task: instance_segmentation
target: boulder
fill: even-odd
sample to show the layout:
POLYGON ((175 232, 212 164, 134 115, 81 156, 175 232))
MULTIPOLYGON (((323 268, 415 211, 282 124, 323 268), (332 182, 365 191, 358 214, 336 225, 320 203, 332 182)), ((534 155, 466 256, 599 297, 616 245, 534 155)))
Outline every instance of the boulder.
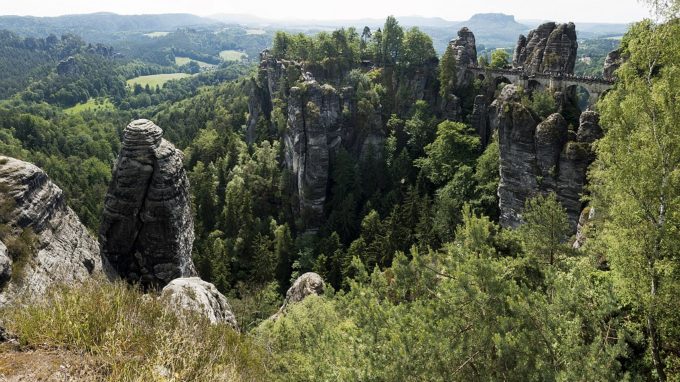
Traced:
POLYGON ((100 254, 98 244, 78 218, 74 211, 67 206, 62 190, 51 181, 45 172, 32 164, 12 158, 0 156, 0 188, 8 211, 4 219, 10 231, 9 235, 15 238, 27 230, 26 234, 33 243, 34 252, 26 254, 27 258, 22 259, 20 274, 16 272, 4 243, 0 244, 0 273, 6 284, 0 293, 0 308, 20 295, 30 298, 40 298, 53 286, 61 284, 76 285, 94 277, 104 277, 113 278, 114 274, 100 254))
POLYGON ((182 163, 183 155, 169 142, 162 138, 163 130, 150 121, 143 119, 131 122, 125 129, 121 150, 113 171, 113 176, 105 199, 99 235, 102 252, 121 277, 131 282, 137 282, 146 287, 163 287, 175 278, 192 276, 196 273, 191 257, 194 229, 189 196, 189 183, 182 163))
POLYGON ((173 311, 178 312, 186 310, 197 313, 206 318, 213 324, 221 323, 228 324, 238 331, 238 325, 232 309, 225 296, 219 292, 213 284, 205 281, 197 277, 189 277, 187 278, 178 278, 173 280, 161 290, 161 297, 173 311))
POLYGON ((293 285, 288 290, 283 304, 277 313, 270 318, 275 320, 280 316, 284 314, 287 307, 292 304, 300 302, 310 295, 320 295, 324 293, 325 284, 321 276, 313 272, 307 272, 297 278, 293 285))

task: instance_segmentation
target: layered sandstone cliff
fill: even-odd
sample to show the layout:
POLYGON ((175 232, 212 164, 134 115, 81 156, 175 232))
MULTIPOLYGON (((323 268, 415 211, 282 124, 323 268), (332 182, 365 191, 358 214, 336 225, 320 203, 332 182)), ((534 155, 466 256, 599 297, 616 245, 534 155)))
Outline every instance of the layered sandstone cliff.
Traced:
POLYGON ((597 113, 589 110, 581 114, 579 127, 575 130, 571 131, 563 117, 556 113, 541 121, 526 107, 522 103, 517 87, 508 84, 499 97, 489 108, 491 128, 498 131, 499 137, 500 162, 499 207, 501 212, 500 223, 506 227, 518 227, 522 222, 522 213, 526 200, 540 193, 554 192, 566 211, 574 231, 583 207, 582 196, 586 179, 587 168, 594 159, 591 144, 602 136, 597 113))
POLYGON ((93 277, 114 277, 101 255, 96 241, 79 220, 74 211, 67 206, 62 190, 52 182, 44 172, 33 164, 0 155, 0 198, 2 199, 3 239, 0 243, 0 307, 20 296, 31 298, 39 298, 52 288, 60 284, 75 285, 93 277), (23 248, 13 250, 18 244, 17 239, 21 242, 23 248))
POLYGON ((182 153, 162 137, 163 131, 149 120, 132 121, 125 130, 121 150, 114 168, 112 181, 106 196, 99 236, 102 254, 106 256, 115 270, 126 280, 136 282, 148 287, 152 286, 161 287, 176 278, 196 275, 191 256, 194 235, 188 188, 189 184, 182 163, 182 153))
POLYGON ((529 32, 528 36, 520 35, 513 56, 513 67, 518 68, 522 68, 529 73, 541 73, 548 72, 573 74, 577 53, 578 46, 575 26, 574 23, 557 24, 553 22, 549 22, 541 25, 536 29, 529 32))

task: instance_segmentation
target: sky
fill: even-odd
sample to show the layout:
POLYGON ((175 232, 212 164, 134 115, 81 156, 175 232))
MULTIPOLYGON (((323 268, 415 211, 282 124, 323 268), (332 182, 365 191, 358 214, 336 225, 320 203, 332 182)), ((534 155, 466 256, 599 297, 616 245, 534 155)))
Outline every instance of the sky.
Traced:
POLYGON ((472 14, 489 12, 510 14, 524 20, 531 19, 559 21, 625 23, 637 21, 649 16, 648 9, 637 0, 562 0, 558 1, 540 0, 339 0, 61 0, 57 1, 43 0, 0 0, 0 15, 13 15, 54 16, 66 14, 102 12, 113 12, 122 14, 175 13, 190 13, 204 16, 219 13, 229 13, 248 14, 265 18, 280 19, 338 19, 383 18, 388 15, 440 17, 448 20, 457 21, 467 20, 472 14))

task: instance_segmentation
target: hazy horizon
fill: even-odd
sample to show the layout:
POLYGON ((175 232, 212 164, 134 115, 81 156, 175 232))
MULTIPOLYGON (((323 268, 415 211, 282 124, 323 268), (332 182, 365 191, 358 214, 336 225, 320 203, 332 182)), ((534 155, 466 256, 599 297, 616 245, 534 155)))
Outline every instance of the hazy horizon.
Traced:
POLYGON ((636 0, 606 0, 594 2, 587 0, 575 0, 568 3, 562 2, 548 2, 537 0, 515 1, 489 0, 482 4, 457 1, 422 0, 417 2, 398 0, 387 3, 376 1, 368 3, 357 0, 346 0, 342 2, 326 3, 320 8, 316 0, 297 0, 285 2, 274 2, 266 0, 253 0, 246 2, 232 2, 228 3, 212 0, 177 0, 173 1, 151 0, 141 2, 137 0, 102 1, 82 0, 64 0, 58 3, 46 4, 41 0, 25 0, 21 2, 7 2, 3 0, 2 15, 35 16, 39 17, 108 12, 126 15, 174 13, 188 13, 201 16, 209 16, 217 14, 240 14, 277 21, 294 20, 352 20, 368 18, 384 18, 389 15, 400 17, 437 17, 452 21, 461 21, 469 19, 472 15, 482 13, 503 13, 514 16, 518 20, 544 20, 607 23, 630 23, 650 16, 647 8, 636 0))

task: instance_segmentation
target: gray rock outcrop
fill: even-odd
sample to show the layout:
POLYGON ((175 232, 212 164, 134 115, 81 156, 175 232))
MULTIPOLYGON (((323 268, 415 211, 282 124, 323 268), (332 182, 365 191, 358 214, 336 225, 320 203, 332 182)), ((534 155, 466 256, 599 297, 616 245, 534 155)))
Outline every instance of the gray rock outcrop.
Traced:
POLYGON ((313 272, 307 272, 297 278, 293 285, 288 290, 284 302, 277 313, 270 318, 275 320, 281 315, 285 314, 286 308, 291 305, 299 302, 312 295, 319 295, 324 294, 325 284, 321 276, 313 272))
POLYGON ((615 71, 623 64, 624 60, 622 56, 622 52, 620 48, 609 53, 605 59, 603 71, 603 75, 605 79, 613 80, 615 77, 615 71))
POLYGON ((0 291, 4 286, 5 284, 10 281, 12 272, 12 262, 6 247, 2 241, 0 241, 0 291))
POLYGON ((74 76, 80 74, 80 69, 78 63, 74 57, 71 56, 59 62, 57 66, 57 71, 58 75, 63 76, 74 76))
POLYGON ((480 141, 485 148, 490 142, 492 135, 488 119, 488 109, 485 97, 482 95, 477 95, 474 100, 473 109, 470 118, 471 127, 475 130, 480 137, 480 141))
POLYGON ((18 296, 24 296, 28 298, 40 298, 53 286, 61 284, 75 285, 97 276, 113 277, 113 274, 100 254, 99 248, 96 241, 80 221, 73 210, 67 206, 62 190, 54 184, 42 170, 32 164, 8 157, 0 156, 0 189, 6 202, 6 216, 2 217, 10 231, 5 243, 0 243, 0 273, 9 278, 0 294, 0 307, 8 303, 18 296), (26 229, 34 233, 28 235, 33 243, 33 253, 24 253, 20 265, 14 264, 6 245, 9 240, 16 240, 26 229), (15 266, 20 268, 16 272, 15 266))
POLYGON ((475 37, 473 32, 466 27, 464 27, 457 32, 458 37, 450 42, 449 45, 455 52, 455 58, 458 69, 456 79, 457 88, 463 87, 470 83, 472 78, 468 70, 468 66, 477 66, 477 54, 475 37))
POLYGON ((557 24, 553 22, 549 22, 541 25, 536 29, 529 32, 528 36, 520 35, 513 56, 513 68, 522 68, 529 73, 541 73, 548 72, 573 74, 577 53, 578 46, 575 26, 574 23, 557 24))
POLYGON ((191 257, 194 234, 188 189, 189 185, 182 162, 183 156, 171 143, 162 138, 163 130, 150 121, 142 119, 131 122, 125 129, 121 150, 114 168, 112 180, 105 199, 99 237, 102 253, 121 277, 131 282, 137 282, 146 287, 163 287, 175 278, 192 276, 196 273, 191 257))
POLYGON ((232 309, 225 296, 217 290, 214 285, 197 277, 190 277, 186 278, 178 278, 173 280, 163 288, 160 296, 174 312, 180 312, 184 310, 195 312, 206 318, 213 324, 221 323, 228 324, 238 331, 238 325, 232 309))
POLYGON ((499 206, 501 213, 500 222, 503 227, 518 227, 522 222, 522 213, 526 200, 540 193, 554 192, 565 210, 575 231, 583 205, 581 198, 586 179, 587 168, 595 158, 590 145, 602 136, 597 113, 590 111, 582 113, 577 131, 570 131, 564 118, 560 114, 554 113, 541 122, 520 101, 520 97, 515 86, 509 84, 503 90, 500 96, 489 108, 491 128, 498 130, 500 158, 499 206))
POLYGON ((322 87, 315 81, 307 81, 305 89, 297 87, 291 88, 288 109, 288 126, 285 136, 285 157, 288 167, 296 177, 294 183, 299 202, 298 211, 308 229, 312 229, 319 226, 323 220, 323 211, 327 190, 329 162, 329 150, 328 133, 337 126, 341 113, 340 98, 334 88, 329 85, 322 87))

